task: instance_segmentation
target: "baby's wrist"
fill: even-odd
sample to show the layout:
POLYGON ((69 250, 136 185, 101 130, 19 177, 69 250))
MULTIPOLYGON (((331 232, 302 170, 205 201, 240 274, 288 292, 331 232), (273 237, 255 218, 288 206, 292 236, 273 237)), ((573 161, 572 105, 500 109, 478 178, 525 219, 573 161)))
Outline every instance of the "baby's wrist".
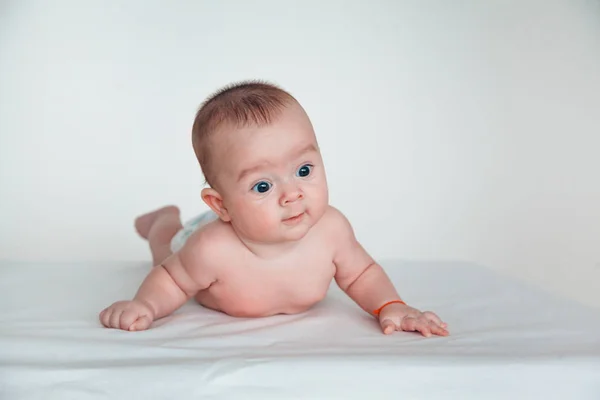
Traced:
POLYGON ((154 322, 155 318, 155 315, 156 317, 157 313, 153 305, 148 301, 144 299, 134 299, 134 301, 136 301, 143 305, 146 309, 147 308, 150 313, 150 315, 149 315, 154 322))
POLYGON ((379 315, 383 309, 393 304, 399 304, 404 306, 408 306, 407 305, 403 300, 397 299, 398 300, 394 300, 386 302, 383 304, 377 309, 373 311, 373 314, 377 316, 379 316, 379 315))

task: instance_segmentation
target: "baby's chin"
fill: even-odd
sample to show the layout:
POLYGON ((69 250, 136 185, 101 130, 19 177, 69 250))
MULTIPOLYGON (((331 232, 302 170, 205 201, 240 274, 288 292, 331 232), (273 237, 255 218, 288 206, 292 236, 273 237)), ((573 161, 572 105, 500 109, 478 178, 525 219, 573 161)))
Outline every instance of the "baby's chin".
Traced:
POLYGON ((297 224, 293 226, 283 223, 282 224, 280 229, 282 240, 287 241, 297 241, 303 239, 308 233, 314 224, 307 216, 306 219, 297 224))
POLYGON ((290 242, 299 241, 303 239, 307 234, 309 230, 310 229, 304 229, 302 230, 296 230, 293 232, 286 232, 281 235, 281 241, 284 242, 290 242))
POLYGON ((305 226, 296 226, 291 229, 288 226, 282 225, 278 231, 276 227, 271 230, 270 234, 260 234, 257 232, 246 232, 250 234, 246 238, 253 241, 253 242, 267 244, 274 244, 272 245, 287 243, 302 240, 310 230, 311 226, 303 225, 305 226))

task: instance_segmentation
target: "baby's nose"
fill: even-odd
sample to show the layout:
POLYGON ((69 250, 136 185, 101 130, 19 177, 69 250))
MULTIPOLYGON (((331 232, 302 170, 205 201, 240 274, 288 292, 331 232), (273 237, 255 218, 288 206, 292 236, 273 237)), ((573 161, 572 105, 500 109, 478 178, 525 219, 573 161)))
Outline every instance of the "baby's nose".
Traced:
POLYGON ((299 187, 295 185, 286 185, 282 194, 280 200, 281 205, 285 205, 294 202, 303 198, 303 194, 299 187))

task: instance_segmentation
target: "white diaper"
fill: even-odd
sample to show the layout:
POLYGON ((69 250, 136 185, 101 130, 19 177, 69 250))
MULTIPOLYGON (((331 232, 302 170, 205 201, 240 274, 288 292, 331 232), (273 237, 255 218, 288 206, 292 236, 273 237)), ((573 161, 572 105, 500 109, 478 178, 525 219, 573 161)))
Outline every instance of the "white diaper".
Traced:
POLYGON ((209 210, 188 221, 184 224, 182 229, 175 234, 171 241, 171 251, 175 253, 181 249, 188 239, 195 231, 209 223, 219 218, 212 210, 209 210))

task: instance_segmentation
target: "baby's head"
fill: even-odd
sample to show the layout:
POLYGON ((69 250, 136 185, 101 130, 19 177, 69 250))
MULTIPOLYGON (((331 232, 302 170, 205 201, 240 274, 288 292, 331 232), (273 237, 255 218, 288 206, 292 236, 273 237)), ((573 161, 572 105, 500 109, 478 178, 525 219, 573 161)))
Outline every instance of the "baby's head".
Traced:
POLYGON ((259 82, 242 82, 220 90, 205 101, 196 116, 193 127, 192 138, 195 152, 209 187, 202 191, 202 198, 222 220, 231 223, 236 232, 247 240, 264 243, 298 240, 304 236, 326 211, 328 203, 328 189, 323 163, 311 122, 301 105, 287 92, 271 84, 259 82))

